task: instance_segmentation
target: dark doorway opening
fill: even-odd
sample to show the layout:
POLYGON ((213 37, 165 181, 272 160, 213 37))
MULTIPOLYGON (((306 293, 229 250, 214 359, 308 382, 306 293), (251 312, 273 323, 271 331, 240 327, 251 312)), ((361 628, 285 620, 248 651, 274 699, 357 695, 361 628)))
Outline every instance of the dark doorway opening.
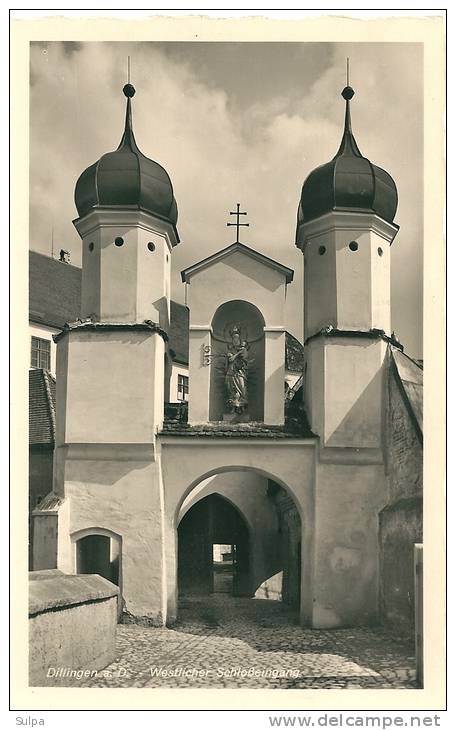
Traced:
POLYGON ((115 584, 119 586, 119 554, 112 542, 111 538, 105 535, 93 534, 79 539, 76 544, 76 572, 84 574, 98 574, 115 584))
POLYGON ((178 586, 180 595, 206 595, 214 593, 224 593, 236 596, 252 596, 250 561, 249 536, 247 524, 241 514, 228 500, 217 494, 211 494, 193 505, 183 517, 178 528, 178 586))

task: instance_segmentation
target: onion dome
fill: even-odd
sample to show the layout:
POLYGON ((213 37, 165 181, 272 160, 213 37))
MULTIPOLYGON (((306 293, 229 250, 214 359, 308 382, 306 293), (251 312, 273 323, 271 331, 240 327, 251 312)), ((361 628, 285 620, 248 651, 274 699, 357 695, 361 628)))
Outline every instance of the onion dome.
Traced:
POLYGON ((80 218, 94 208, 107 206, 134 207, 143 210, 168 222, 175 226, 178 214, 171 181, 166 171, 161 165, 142 154, 135 141, 132 125, 131 99, 135 93, 134 87, 128 83, 123 87, 123 92, 127 98, 125 129, 118 150, 105 154, 95 163, 89 167, 80 175, 75 187, 75 202, 80 218))
POLYGON ((344 130, 339 150, 332 160, 311 172, 304 182, 298 213, 298 225, 313 220, 330 211, 336 210, 374 213, 389 222, 393 222, 398 203, 397 190, 394 180, 386 171, 372 163, 360 153, 351 128, 350 101, 356 92, 348 85, 341 93, 346 102, 345 121, 344 130))

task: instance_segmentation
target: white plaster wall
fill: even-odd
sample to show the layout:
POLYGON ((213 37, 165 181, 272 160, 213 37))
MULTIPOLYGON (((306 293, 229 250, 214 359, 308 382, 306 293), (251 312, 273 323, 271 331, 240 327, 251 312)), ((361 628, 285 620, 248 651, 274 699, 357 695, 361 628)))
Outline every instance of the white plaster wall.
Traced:
POLYGON ((142 321, 150 319, 158 324, 168 332, 170 320, 170 287, 171 265, 171 249, 164 235, 138 228, 138 264, 137 321, 142 321), (149 241, 155 245, 155 249, 152 253, 148 248, 149 241))
POLYGON ((284 423, 284 392, 285 370, 285 331, 265 330, 265 377, 264 400, 264 423, 274 425, 280 425, 284 423))
POLYGON ((100 321, 117 322, 137 322, 138 260, 139 230, 135 227, 111 225, 100 227, 100 309, 98 317, 100 321), (115 237, 123 237, 124 245, 119 247, 114 244, 115 237))
POLYGON ((390 242, 379 236, 373 233, 371 237, 371 271, 372 293, 372 327, 384 330, 387 335, 391 334, 391 255, 390 242), (380 257, 378 251, 379 247, 383 253, 380 257))
POLYGON ((191 395, 189 402, 188 422, 191 424, 206 423, 209 421, 210 372, 211 373, 210 365, 204 364, 203 351, 204 347, 211 345, 211 332, 210 328, 194 329, 190 328, 189 339, 189 388, 191 388, 191 395))
POLYGON ((153 217, 141 212, 123 211, 94 211, 83 219, 77 220, 76 225, 83 240, 82 299, 82 317, 94 315, 97 320, 115 322, 142 322, 148 318, 168 330, 170 315, 170 288, 172 236, 167 226, 153 217), (116 246, 114 242, 118 236, 124 239, 123 246, 116 246), (156 247, 152 252, 147 248, 150 242, 156 247))
POLYGON ((170 384, 170 402, 178 402, 178 376, 180 375, 189 376, 189 369, 187 366, 176 363, 173 362, 172 367, 171 377, 170 384))
POLYGON ((336 251, 336 279, 337 319, 335 324, 339 329, 368 330, 372 325, 371 259, 371 239, 369 230, 363 231, 356 229, 336 229, 334 236, 334 243, 336 251), (358 251, 352 251, 349 247, 351 241, 358 242, 358 251))
POLYGON ((383 368, 386 352, 386 344, 381 340, 354 338, 326 338, 325 344, 324 443, 328 446, 364 448, 382 448, 382 416, 384 404, 383 391, 383 368))
POLYGON ((306 347, 307 366, 305 387, 307 411, 312 431, 321 437, 322 446, 381 449, 383 440, 384 376, 386 345, 382 340, 366 338, 342 337, 319 337, 310 341, 306 347))
POLYGON ((99 227, 90 231, 82 240, 82 266, 81 289, 81 319, 92 317, 98 321, 101 316, 101 245, 101 230, 99 227), (90 250, 91 243, 94 250, 90 250))
POLYGON ((320 436, 324 435, 324 396, 325 374, 325 353, 324 340, 321 338, 312 339, 305 347, 307 369, 306 367, 304 380, 305 396, 305 404, 306 412, 312 431, 320 436))
POLYGON ((163 416, 164 370, 164 343, 160 335, 152 332, 114 331, 81 331, 68 333, 62 341, 62 364, 58 369, 58 405, 57 416, 59 443, 139 443, 152 442, 156 429, 161 423, 163 416), (68 356, 67 373, 65 369, 64 340, 68 340, 68 356), (62 419, 66 430, 62 434, 62 419), (63 390, 64 396, 59 402, 63 390))
POLYGON ((50 342, 50 372, 55 378, 56 372, 56 345, 52 339, 52 334, 57 334, 60 330, 56 328, 52 328, 47 326, 30 323, 29 326, 29 367, 31 367, 31 340, 32 336, 47 340, 50 342))
MULTIPOLYGON (((127 610, 137 616, 148 616, 160 625, 164 619, 163 609, 162 513, 159 463, 151 462, 150 455, 123 454, 120 459, 118 449, 110 447, 104 454, 93 452, 87 454, 92 458, 84 458, 80 452, 70 453, 66 461, 65 474, 65 494, 70 499, 71 507, 69 525, 66 531, 65 545, 60 546, 61 555, 65 554, 68 564, 65 568, 67 572, 75 572, 75 545, 71 540, 71 535, 83 529, 101 528, 116 533, 122 539, 122 592, 127 610)), ((61 557, 60 566, 64 563, 61 557)))
POLYGON ((333 232, 325 231, 309 240, 304 249, 304 298, 305 304, 304 309, 305 339, 329 324, 335 325, 337 317, 336 255, 335 255, 334 236, 333 232), (324 246, 326 250, 323 255, 318 254, 320 246, 324 246))
POLYGON ((225 302, 235 300, 244 300, 256 306, 263 315, 266 326, 284 326, 285 282, 284 275, 245 254, 235 252, 222 260, 216 262, 191 276, 187 290, 191 324, 203 325, 210 324, 217 308, 225 302))
POLYGON ((390 258, 389 247, 397 232, 398 228, 371 213, 332 212, 301 226, 298 237, 304 252, 305 300, 304 315, 306 339, 328 325, 346 330, 368 330, 374 327, 390 332, 390 258), (354 252, 348 247, 351 241, 357 242, 359 248, 354 252), (325 246, 326 252, 321 256, 318 249, 325 246), (384 251, 382 256, 377 255, 379 246, 384 251))
POLYGON ((361 465, 317 464, 315 507, 315 532, 314 597, 313 624, 315 628, 333 628, 374 623, 377 618, 378 596, 378 513, 384 504, 386 496, 385 476, 382 465, 361 465))

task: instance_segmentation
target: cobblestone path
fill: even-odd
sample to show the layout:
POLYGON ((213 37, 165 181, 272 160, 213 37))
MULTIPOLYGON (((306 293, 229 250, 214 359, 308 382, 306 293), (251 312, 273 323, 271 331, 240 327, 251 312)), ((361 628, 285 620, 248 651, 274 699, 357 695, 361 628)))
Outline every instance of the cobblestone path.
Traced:
POLYGON ((171 629, 131 625, 118 625, 116 661, 93 678, 58 680, 59 686, 95 687, 268 688, 358 688, 416 688, 414 666, 414 648, 409 640, 402 639, 379 628, 328 630, 304 630, 298 625, 296 614, 279 602, 230 597, 221 593, 203 599, 189 598, 181 601, 178 623, 171 629))

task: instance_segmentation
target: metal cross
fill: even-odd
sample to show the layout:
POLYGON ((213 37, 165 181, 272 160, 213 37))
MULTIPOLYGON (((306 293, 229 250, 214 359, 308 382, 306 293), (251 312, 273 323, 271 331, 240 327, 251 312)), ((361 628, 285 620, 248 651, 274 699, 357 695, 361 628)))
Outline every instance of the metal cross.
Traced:
POLYGON ((230 215, 236 215, 236 223, 229 223, 225 224, 229 227, 230 226, 236 226, 237 230, 236 243, 240 243, 239 238, 239 229, 242 225, 243 226, 249 227, 249 223, 240 223, 239 220, 241 215, 247 215, 247 212, 244 212, 240 211, 240 203, 237 203, 237 211, 233 212, 231 210, 230 215))

